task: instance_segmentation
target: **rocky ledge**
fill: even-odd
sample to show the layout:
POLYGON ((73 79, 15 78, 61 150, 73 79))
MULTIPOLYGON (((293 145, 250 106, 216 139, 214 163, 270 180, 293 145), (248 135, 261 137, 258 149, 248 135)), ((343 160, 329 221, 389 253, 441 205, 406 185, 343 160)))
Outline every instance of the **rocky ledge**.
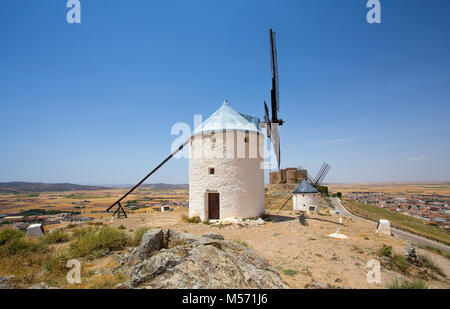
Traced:
POLYGON ((224 240, 221 235, 213 234, 207 234, 199 236, 168 229, 153 229, 146 232, 143 237, 140 246, 135 248, 129 253, 124 255, 120 262, 121 264, 120 271, 126 274, 127 281, 117 286, 119 288, 194 288, 198 289, 207 288, 219 289, 224 288, 234 288, 238 289, 249 288, 261 289, 266 288, 289 288, 282 280, 278 272, 266 260, 255 253, 255 251, 233 242, 224 240))

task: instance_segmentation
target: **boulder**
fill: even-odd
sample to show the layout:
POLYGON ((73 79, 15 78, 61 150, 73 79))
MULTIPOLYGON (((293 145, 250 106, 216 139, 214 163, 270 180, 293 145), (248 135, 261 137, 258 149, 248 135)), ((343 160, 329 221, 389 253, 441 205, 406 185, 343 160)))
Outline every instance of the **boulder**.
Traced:
POLYGON ((26 236, 31 238, 34 237, 39 237, 44 235, 44 230, 42 226, 42 224, 32 224, 27 228, 26 232, 26 236))
POLYGON ((15 286, 11 281, 17 277, 13 276, 7 276, 5 277, 0 277, 0 289, 14 289, 15 287, 15 286))
POLYGON ((133 249, 130 254, 126 255, 124 259, 121 262, 121 264, 125 264, 129 266, 135 265, 151 255, 154 252, 159 250, 163 248, 164 236, 164 231, 158 227, 157 229, 153 229, 149 230, 143 235, 140 246, 133 249))
MULTIPOLYGON (((124 263, 121 268, 122 272, 126 274, 127 279, 125 283, 118 285, 119 288, 170 288, 185 289, 189 288, 200 289, 209 288, 216 289, 231 288, 235 289, 252 288, 258 289, 265 288, 288 288, 281 278, 278 272, 263 258, 256 254, 253 250, 236 243, 219 239, 218 235, 199 236, 172 230, 166 230, 162 233, 168 236, 161 243, 163 249, 146 256, 140 255, 141 261, 135 265, 124 263)), ((147 247, 143 237, 142 247, 147 247)), ((149 252, 143 249, 135 248, 142 252, 149 252)))
POLYGON ((380 219, 378 222, 377 229, 376 227, 376 232, 379 233, 391 236, 391 232, 390 223, 389 221, 384 219, 380 219))
POLYGON ((39 282, 41 283, 38 283, 28 288, 31 289, 57 289, 59 288, 52 287, 48 285, 44 282, 39 282))
POLYGON ((225 240, 223 236, 218 234, 214 234, 210 233, 211 234, 203 234, 202 237, 205 237, 218 240, 225 240))

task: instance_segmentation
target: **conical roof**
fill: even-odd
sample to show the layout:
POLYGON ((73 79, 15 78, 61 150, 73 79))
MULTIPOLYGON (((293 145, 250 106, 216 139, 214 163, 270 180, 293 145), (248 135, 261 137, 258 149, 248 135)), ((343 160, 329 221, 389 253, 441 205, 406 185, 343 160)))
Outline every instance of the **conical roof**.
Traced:
POLYGON ((317 189, 305 179, 302 180, 302 181, 293 192, 295 194, 301 193, 299 194, 306 193, 318 193, 317 189))
POLYGON ((229 131, 234 130, 254 132, 259 132, 259 120, 258 118, 242 114, 233 109, 229 103, 225 100, 220 108, 214 113, 197 128, 194 131, 193 135, 206 132, 217 131, 229 131))

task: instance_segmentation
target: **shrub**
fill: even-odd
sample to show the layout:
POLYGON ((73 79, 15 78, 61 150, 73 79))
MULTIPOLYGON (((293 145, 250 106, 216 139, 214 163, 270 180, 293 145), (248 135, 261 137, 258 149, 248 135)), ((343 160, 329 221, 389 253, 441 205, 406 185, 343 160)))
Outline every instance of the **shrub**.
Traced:
POLYGON ((191 223, 201 223, 201 221, 200 217, 196 216, 189 218, 188 222, 191 223))
POLYGON ((328 191, 328 187, 326 186, 317 186, 316 189, 321 193, 327 196, 329 195, 328 191))
POLYGON ((9 241, 15 239, 22 238, 25 234, 24 232, 10 228, 6 228, 0 232, 0 246, 4 245, 5 244, 9 241))
POLYGON ((388 288, 393 289, 427 289, 427 287, 425 283, 421 280, 415 280, 410 282, 406 281, 400 283, 396 278, 392 283, 388 285, 388 288))
POLYGON ((53 273, 62 274, 67 273, 66 262, 70 259, 68 254, 64 252, 60 252, 49 256, 47 258, 45 261, 44 266, 46 270, 53 273))
POLYGON ((203 221, 203 224, 208 225, 210 224, 210 220, 208 219, 207 219, 203 221))
POLYGON ((282 270, 285 275, 293 276, 297 274, 299 272, 296 270, 288 269, 284 269, 282 270))
POLYGON ((291 276, 295 276, 298 272, 297 270, 287 269, 283 269, 283 267, 282 266, 278 266, 275 268, 282 272, 286 275, 291 276))
POLYGON ((45 244, 52 244, 65 242, 69 240, 70 238, 69 234, 61 230, 57 230, 52 232, 51 232, 44 235, 43 240, 45 244))
POLYGON ((239 244, 247 248, 249 247, 248 243, 244 242, 246 241, 235 240, 234 242, 239 244))
POLYGON ((380 257, 381 256, 391 257, 392 253, 392 246, 386 246, 384 243, 383 246, 379 253, 380 257))
POLYGON ((19 253, 23 255, 37 252, 42 251, 46 248, 43 242, 37 239, 30 239, 23 237, 21 238, 15 238, 8 242, 4 248, 5 252, 10 255, 19 254, 19 253))
POLYGON ((145 233, 146 232, 151 229, 151 227, 147 227, 146 226, 142 227, 139 227, 134 233, 134 237, 133 241, 135 246, 138 246, 141 242, 142 238, 145 233))
POLYGON ((183 221, 189 223, 201 223, 201 221, 200 217, 196 216, 192 217, 188 217, 187 215, 183 215, 182 218, 183 221))
POLYGON ((406 272, 409 267, 409 264, 406 257, 403 255, 401 255, 395 254, 391 261, 391 266, 394 265, 398 267, 402 272, 406 272))
POLYGON ((96 227, 92 226, 84 229, 75 231, 74 235, 77 239, 72 242, 69 247, 70 253, 73 257, 85 257, 94 258, 106 255, 111 251, 122 249, 128 245, 129 239, 125 233, 109 227, 96 227))
POLYGON ((77 225, 70 223, 72 224, 68 224, 66 227, 69 229, 75 228, 76 226, 77 225))
POLYGON ((126 229, 124 225, 122 224, 117 228, 121 230, 122 230, 126 229))

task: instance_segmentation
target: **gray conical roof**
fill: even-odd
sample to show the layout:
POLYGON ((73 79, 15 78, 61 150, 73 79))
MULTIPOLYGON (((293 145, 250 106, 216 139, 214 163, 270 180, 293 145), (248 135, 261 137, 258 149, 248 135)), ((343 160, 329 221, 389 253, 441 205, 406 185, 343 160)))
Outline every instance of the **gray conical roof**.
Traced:
POLYGON ((205 132, 218 131, 229 131, 236 130, 254 132, 259 132, 259 120, 258 118, 242 114, 233 109, 228 102, 229 101, 224 101, 221 107, 198 127, 194 131, 193 135, 205 132))
POLYGON ((302 180, 302 181, 293 192, 294 194, 299 193, 301 194, 306 193, 318 193, 317 189, 305 179, 302 180))

